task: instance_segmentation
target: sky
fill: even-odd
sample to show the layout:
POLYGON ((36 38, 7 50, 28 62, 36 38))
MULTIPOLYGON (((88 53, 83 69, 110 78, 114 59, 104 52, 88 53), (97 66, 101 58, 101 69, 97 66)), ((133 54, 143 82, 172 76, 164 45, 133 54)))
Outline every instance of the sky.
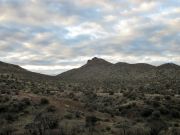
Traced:
POLYGON ((0 61, 17 64, 29 70, 50 75, 58 74, 73 68, 76 68, 86 63, 87 60, 93 57, 99 57, 107 60, 113 63, 119 62, 138 63, 147 63, 155 65, 172 62, 180 65, 180 0, 94 0, 13 0, 0 0, 0 61))

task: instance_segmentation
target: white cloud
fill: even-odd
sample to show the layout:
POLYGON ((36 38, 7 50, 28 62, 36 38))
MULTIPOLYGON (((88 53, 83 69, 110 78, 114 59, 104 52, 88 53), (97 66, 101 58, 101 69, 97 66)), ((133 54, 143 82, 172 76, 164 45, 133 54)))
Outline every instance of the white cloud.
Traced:
POLYGON ((66 29, 70 32, 66 35, 67 40, 69 38, 76 38, 78 36, 83 35, 87 35, 91 37, 91 39, 96 39, 105 37, 109 34, 98 24, 93 22, 86 22, 81 24, 77 26, 66 27, 68 28, 66 29))
POLYGON ((118 17, 114 15, 108 15, 104 17, 105 21, 107 22, 111 22, 117 20, 118 17))
POLYGON ((4 1, 0 0, 0 60, 16 64, 20 64, 24 67, 34 71, 50 74, 58 73, 78 66, 86 63, 87 60, 94 56, 101 57, 113 62, 121 61, 133 63, 138 62, 147 62, 152 64, 156 64, 166 62, 171 62, 180 63, 179 45, 180 41, 180 14, 180 10, 178 6, 178 2, 170 0, 122 0, 124 1, 99 0, 95 1, 89 0, 70 1, 64 0, 34 0, 24 1, 20 0, 8 1, 4 1))

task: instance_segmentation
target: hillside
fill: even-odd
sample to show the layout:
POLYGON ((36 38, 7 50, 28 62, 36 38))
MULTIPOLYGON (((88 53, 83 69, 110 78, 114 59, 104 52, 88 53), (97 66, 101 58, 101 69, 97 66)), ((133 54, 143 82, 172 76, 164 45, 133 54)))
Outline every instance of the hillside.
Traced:
POLYGON ((16 65, 0 62, 0 69, 0 135, 84 135, 156 135, 179 135, 180 131, 180 106, 180 91, 179 66, 171 63, 164 64, 156 67, 151 65, 142 63, 134 64, 123 63, 121 62, 114 64, 98 58, 94 58, 81 67, 65 72, 58 76, 49 76, 31 72, 16 65))
POLYGON ((170 78, 179 77, 180 75, 180 66, 173 64, 164 64, 159 66, 155 66, 143 63, 131 64, 119 62, 120 63, 113 64, 102 59, 96 57, 91 60, 87 60, 89 61, 84 65, 82 67, 65 72, 57 76, 59 78, 63 80, 70 81, 80 81, 84 82, 89 81, 100 81, 98 82, 107 81, 113 81, 117 82, 118 80, 119 82, 126 81, 130 82, 129 81, 133 82, 142 81, 142 79, 145 79, 149 81, 154 79, 157 78, 161 78, 165 76, 170 78))
POLYGON ((42 74, 29 71, 17 65, 7 63, 3 62, 0 61, 0 74, 6 74, 15 76, 17 78, 25 80, 35 81, 35 80, 37 81, 42 80, 42 81, 54 79, 52 78, 54 77, 42 74))

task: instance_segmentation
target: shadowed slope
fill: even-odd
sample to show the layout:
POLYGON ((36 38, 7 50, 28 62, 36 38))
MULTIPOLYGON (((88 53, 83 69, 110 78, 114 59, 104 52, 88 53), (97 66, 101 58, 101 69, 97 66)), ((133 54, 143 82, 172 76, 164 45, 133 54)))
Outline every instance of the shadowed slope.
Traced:
POLYGON ((0 74, 6 74, 13 75, 20 79, 29 80, 35 81, 36 80, 40 81, 47 80, 51 80, 52 78, 52 76, 45 75, 29 71, 17 65, 7 63, 3 62, 0 62, 0 74))

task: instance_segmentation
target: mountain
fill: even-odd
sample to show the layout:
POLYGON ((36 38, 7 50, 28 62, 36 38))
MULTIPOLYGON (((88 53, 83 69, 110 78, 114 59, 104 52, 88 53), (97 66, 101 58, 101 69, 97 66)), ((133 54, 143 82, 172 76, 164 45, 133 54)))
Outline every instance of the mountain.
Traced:
POLYGON ((142 82, 150 82, 158 80, 168 79, 171 80, 176 79, 180 79, 180 66, 172 63, 167 63, 159 66, 155 66, 148 64, 143 63, 131 64, 120 62, 114 64, 100 58, 95 57, 92 59, 87 61, 87 63, 79 68, 73 69, 63 73, 56 76, 51 76, 37 73, 29 71, 17 65, 0 62, 0 74, 7 74, 12 75, 12 74, 18 78, 25 80, 40 81, 51 81, 53 82, 58 81, 79 82, 95 82, 99 83, 102 82, 106 82, 110 83, 112 82, 116 83, 127 82, 134 83, 136 84, 142 82))
POLYGON ((7 63, 3 62, 0 61, 0 74, 4 74, 16 76, 14 77, 25 80, 30 80, 34 81, 39 80, 37 81, 42 80, 40 81, 46 80, 50 80, 54 77, 50 76, 41 74, 29 71, 17 65, 7 63))
POLYGON ((103 81, 110 82, 122 82, 124 81, 129 82, 133 82, 152 81, 155 79, 165 77, 173 78, 176 77, 180 77, 180 66, 170 63, 164 64, 159 66, 155 66, 148 64, 143 63, 131 64, 120 62, 113 64, 107 61, 100 58, 95 57, 87 62, 86 64, 79 68, 70 70, 61 74, 57 76, 59 79, 67 81, 84 82, 94 81, 103 82, 103 81))
POLYGON ((111 70, 111 68, 113 65, 113 64, 102 59, 96 57, 91 60, 88 60, 86 64, 81 67, 76 69, 70 70, 59 75, 57 77, 63 80, 76 80, 80 81, 87 80, 101 80, 103 78, 105 79, 109 74, 111 70))

